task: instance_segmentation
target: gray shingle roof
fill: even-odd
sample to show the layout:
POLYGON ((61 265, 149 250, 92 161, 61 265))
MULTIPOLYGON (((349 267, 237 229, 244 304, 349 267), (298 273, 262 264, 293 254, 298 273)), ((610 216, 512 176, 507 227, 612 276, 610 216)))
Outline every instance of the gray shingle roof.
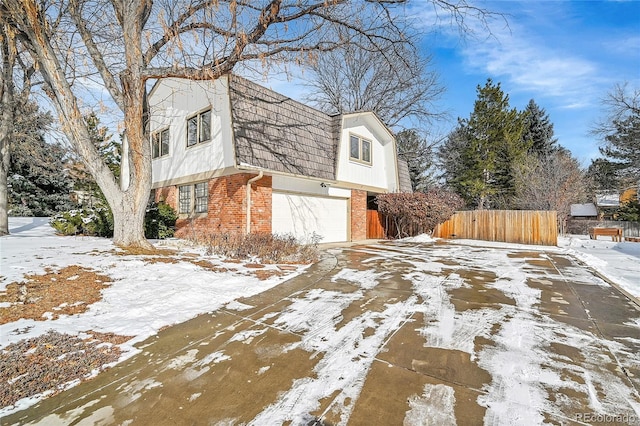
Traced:
POLYGON ((336 127, 336 122, 340 118, 330 116, 320 111, 235 75, 230 75, 229 81, 231 108, 237 160, 239 164, 246 164, 270 170, 325 179, 336 179, 336 160, 339 132, 339 121, 336 127))

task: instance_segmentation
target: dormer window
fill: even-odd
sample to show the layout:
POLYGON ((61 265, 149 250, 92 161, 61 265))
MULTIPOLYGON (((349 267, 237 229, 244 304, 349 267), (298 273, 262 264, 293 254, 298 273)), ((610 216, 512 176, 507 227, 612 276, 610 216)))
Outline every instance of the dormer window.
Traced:
POLYGON ((354 135, 350 135, 350 159, 354 161, 363 162, 361 163, 371 164, 371 141, 354 135))
POLYGON ((211 109, 208 109, 190 117, 187 120, 187 147, 195 145, 199 143, 206 142, 211 139, 211 109))

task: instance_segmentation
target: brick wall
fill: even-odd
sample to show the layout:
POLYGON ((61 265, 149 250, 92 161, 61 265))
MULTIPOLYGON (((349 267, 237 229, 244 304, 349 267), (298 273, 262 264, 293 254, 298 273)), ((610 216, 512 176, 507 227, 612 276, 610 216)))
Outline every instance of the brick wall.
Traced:
MULTIPOLYGON (((251 184, 252 191, 251 198, 251 233, 272 233, 272 176, 264 176, 263 178, 251 184)), ((252 178, 255 175, 249 175, 248 179, 252 178)))
POLYGON ((367 192, 365 191, 351 189, 351 241, 363 240, 367 237, 366 233, 367 229, 366 217, 367 203, 367 192))
MULTIPOLYGON (((207 213, 190 218, 180 217, 176 223, 176 237, 183 238, 208 232, 235 232, 244 233, 246 229, 246 185, 249 180, 257 175, 253 174, 241 173, 212 179, 208 183, 209 197, 207 213)), ((271 232, 272 202, 271 176, 265 176, 252 184, 251 202, 252 206, 251 219, 251 232, 271 232)), ((164 200, 178 211, 178 192, 177 185, 158 189, 156 193, 156 200, 164 200)))

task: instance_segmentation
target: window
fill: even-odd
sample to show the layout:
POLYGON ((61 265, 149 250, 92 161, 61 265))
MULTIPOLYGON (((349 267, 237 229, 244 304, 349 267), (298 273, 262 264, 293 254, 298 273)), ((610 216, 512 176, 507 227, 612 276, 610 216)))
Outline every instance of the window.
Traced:
POLYGON ((211 138, 211 110, 209 109, 193 116, 187 119, 187 147, 192 146, 198 143, 209 141, 211 138))
POLYGON ((194 211, 197 213, 206 213, 208 206, 208 186, 207 182, 203 182, 194 185, 195 195, 195 202, 194 211))
POLYGON ((152 158, 156 158, 170 154, 169 153, 169 130, 168 128, 161 131, 152 134, 152 158))
POLYGON ((371 141, 356 136, 350 135, 350 159, 370 164, 371 162, 371 141))
POLYGON ((190 185, 185 186, 179 186, 179 214, 187 214, 191 213, 191 194, 192 190, 190 185))
POLYGON ((179 214, 206 213, 208 209, 208 182, 203 182, 192 185, 179 186, 179 214))

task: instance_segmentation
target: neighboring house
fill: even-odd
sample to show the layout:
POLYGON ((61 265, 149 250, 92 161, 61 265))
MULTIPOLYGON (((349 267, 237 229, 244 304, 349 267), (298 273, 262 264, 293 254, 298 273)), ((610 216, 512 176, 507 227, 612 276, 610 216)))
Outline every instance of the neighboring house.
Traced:
POLYGON ((185 236, 192 232, 246 232, 291 233, 300 239, 309 240, 314 234, 322 237, 322 243, 367 239, 367 206, 377 194, 411 190, 406 162, 397 162, 395 137, 374 113, 366 112, 331 116, 235 75, 208 81, 164 79, 156 84, 149 94, 151 135, 153 156, 152 173, 156 200, 164 200, 179 212, 177 236, 185 236))
POLYGON ((620 205, 620 195, 618 191, 614 190, 606 190, 604 191, 596 191, 595 196, 596 205, 598 213, 598 218, 601 220, 610 220, 614 219, 615 212, 619 209, 620 205))
POLYGON ((570 207, 570 217, 573 219, 586 219, 593 220, 597 219, 598 214, 596 206, 592 203, 586 203, 584 204, 572 204, 570 207))

